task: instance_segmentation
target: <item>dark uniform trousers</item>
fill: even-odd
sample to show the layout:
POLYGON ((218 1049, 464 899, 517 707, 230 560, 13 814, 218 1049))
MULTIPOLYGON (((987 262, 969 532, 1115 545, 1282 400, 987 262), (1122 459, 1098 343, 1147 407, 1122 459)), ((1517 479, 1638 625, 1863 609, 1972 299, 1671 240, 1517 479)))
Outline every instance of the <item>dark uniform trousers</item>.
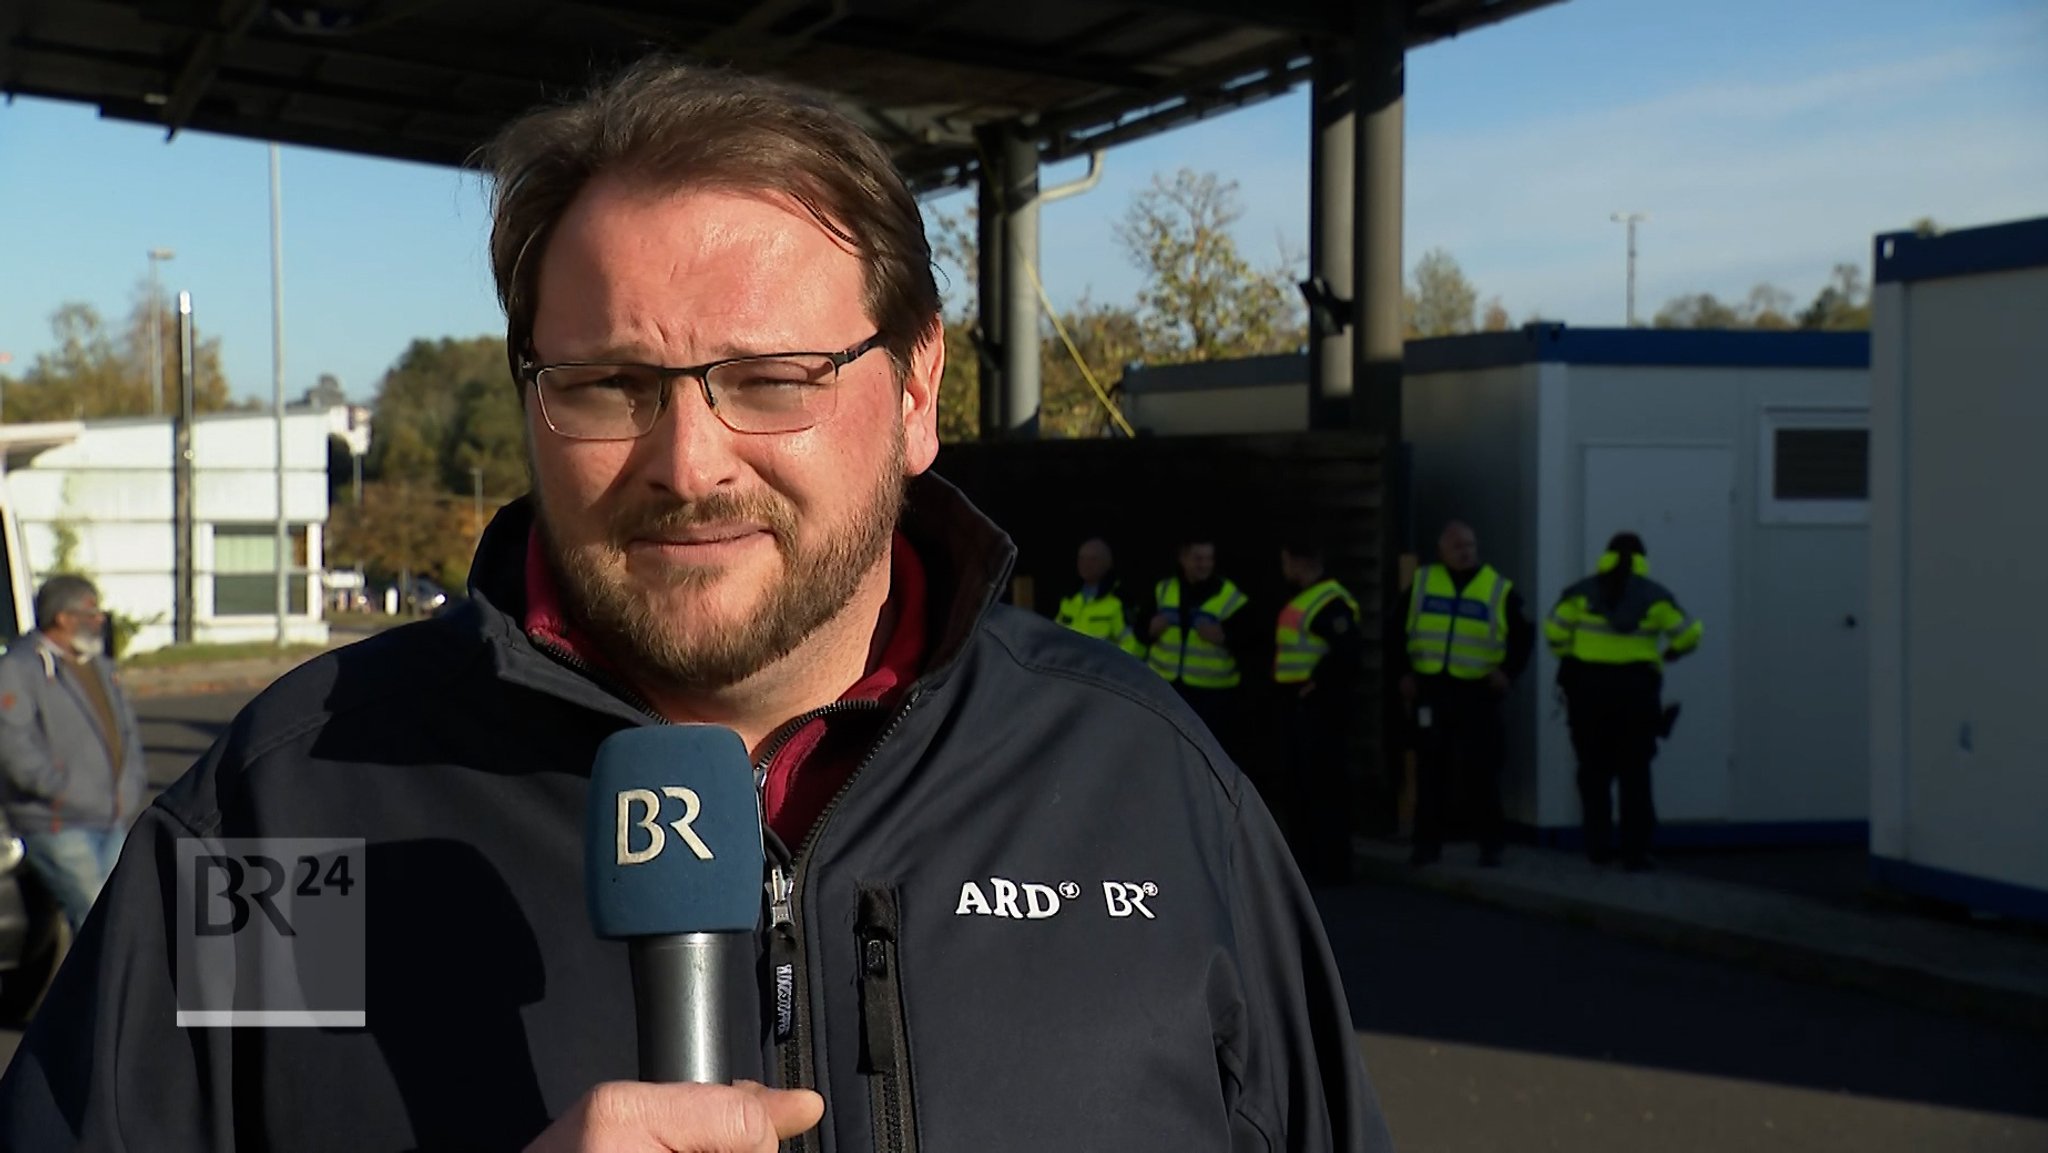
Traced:
POLYGON ((1275 685, 1282 695, 1278 716, 1281 723, 1284 796, 1272 798, 1276 807, 1284 806, 1286 831, 1301 871, 1309 880, 1347 879, 1351 859, 1350 843, 1351 785, 1347 771, 1350 720, 1357 705, 1348 686, 1320 685, 1306 697, 1300 696, 1295 685, 1275 685))
POLYGON ((1497 854, 1503 846, 1505 831, 1500 791, 1505 742, 1500 695, 1484 681, 1469 681, 1439 674, 1417 677, 1415 749, 1417 756, 1413 846, 1419 856, 1438 854, 1446 838, 1453 799, 1463 797, 1468 803, 1460 807, 1473 821, 1472 834, 1485 854, 1497 854), (1428 725, 1421 723, 1426 709, 1428 725))
POLYGON ((1609 665, 1572 661, 1564 672, 1570 733, 1577 759, 1586 853, 1598 863, 1613 859, 1614 794, 1618 784, 1620 817, 1619 848, 1623 863, 1636 864, 1646 860, 1656 824, 1650 770, 1656 751, 1661 721, 1661 674, 1650 664, 1609 665))
POLYGON ((1251 766, 1245 764, 1243 754, 1243 687, 1223 688, 1196 688, 1175 680, 1173 686, 1212 734, 1225 753, 1251 773, 1251 766))

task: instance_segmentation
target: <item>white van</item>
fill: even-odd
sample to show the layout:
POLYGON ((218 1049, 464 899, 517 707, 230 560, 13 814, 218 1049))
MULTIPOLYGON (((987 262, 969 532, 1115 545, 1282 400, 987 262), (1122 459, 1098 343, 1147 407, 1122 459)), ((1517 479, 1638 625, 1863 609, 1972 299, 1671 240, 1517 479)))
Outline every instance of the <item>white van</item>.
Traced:
MULTIPOLYGON (((0 816, 0 1026, 18 1027, 32 1012, 47 987, 65 948, 66 929, 56 901, 25 864, 23 844, 0 816)), ((4 567, 6 588, 0 595, 0 652, 33 629, 33 587, 23 535, 7 490, 4 474, 0 474, 0 567, 4 567)))

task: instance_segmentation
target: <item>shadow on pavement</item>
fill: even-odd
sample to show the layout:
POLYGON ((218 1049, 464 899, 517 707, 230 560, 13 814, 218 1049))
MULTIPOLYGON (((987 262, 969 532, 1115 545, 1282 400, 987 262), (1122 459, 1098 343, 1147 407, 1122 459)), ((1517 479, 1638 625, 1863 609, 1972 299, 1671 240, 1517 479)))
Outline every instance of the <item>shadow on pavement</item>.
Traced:
POLYGON ((1491 907, 1404 886, 1367 882, 1317 891, 1317 896, 1345 982, 1357 1028, 1474 1046, 1509 1049, 2032 1117, 2048 1117, 2048 1034, 1912 1007, 1859 991, 1797 981, 1599 933, 1584 926, 1491 907))

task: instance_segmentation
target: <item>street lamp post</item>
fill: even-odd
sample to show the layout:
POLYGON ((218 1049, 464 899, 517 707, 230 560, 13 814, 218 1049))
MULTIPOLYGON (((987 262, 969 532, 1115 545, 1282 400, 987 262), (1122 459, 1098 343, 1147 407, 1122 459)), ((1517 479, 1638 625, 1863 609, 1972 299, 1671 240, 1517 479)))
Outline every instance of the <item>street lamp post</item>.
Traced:
POLYGON ((269 150, 272 264, 273 378, 274 392, 276 472, 275 574, 276 586, 276 646, 281 649, 287 645, 287 617, 289 606, 289 588, 287 582, 287 556, 289 539, 286 509, 284 362, 280 162, 278 145, 272 143, 269 150))
POLYGON ((150 304, 151 368, 153 387, 153 414, 160 415, 164 410, 164 394, 161 343, 161 319, 162 309, 159 284, 158 265, 175 257, 174 251, 167 248, 154 248, 147 253, 150 272, 150 304))
POLYGON ((1636 325, 1636 237, 1637 223, 1648 220, 1648 214, 1643 212, 1616 212, 1611 215, 1611 221, 1625 224, 1627 229, 1627 257, 1626 326, 1632 328, 1636 325))

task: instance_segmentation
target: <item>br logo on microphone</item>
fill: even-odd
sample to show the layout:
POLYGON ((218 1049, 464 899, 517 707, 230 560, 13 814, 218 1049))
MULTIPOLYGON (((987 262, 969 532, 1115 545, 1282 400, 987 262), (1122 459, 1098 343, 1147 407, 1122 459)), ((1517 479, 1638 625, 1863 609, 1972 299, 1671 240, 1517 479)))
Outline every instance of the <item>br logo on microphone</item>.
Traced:
POLYGON ((752 931, 762 918, 765 841, 754 769, 746 744, 733 729, 696 723, 628 727, 605 738, 597 749, 586 794, 584 844, 586 899, 593 927, 601 938, 621 939, 691 933, 752 931))
POLYGON ((179 1027, 244 1026, 361 1027, 366 1019, 366 850, 362 839, 182 838, 177 841, 176 1006, 179 1027))
POLYGON ((676 839, 700 860, 708 861, 714 858, 713 851, 692 827, 702 811, 702 799, 693 788, 667 785, 657 792, 646 788, 623 789, 617 793, 617 865, 643 864, 659 856, 667 846, 667 837, 658 819, 662 812, 664 796, 681 804, 681 816, 666 826, 674 832, 676 839), (635 829, 646 831, 644 847, 634 848, 635 829))

